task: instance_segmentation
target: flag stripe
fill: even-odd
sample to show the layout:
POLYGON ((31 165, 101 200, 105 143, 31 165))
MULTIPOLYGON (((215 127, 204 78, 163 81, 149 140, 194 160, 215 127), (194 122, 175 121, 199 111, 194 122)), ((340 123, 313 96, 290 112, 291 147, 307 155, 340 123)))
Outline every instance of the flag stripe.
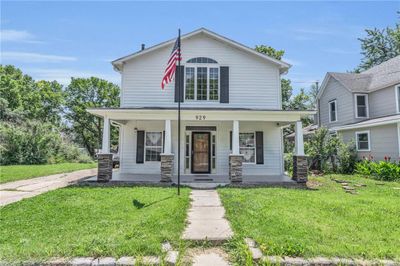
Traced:
POLYGON ((164 89, 165 86, 173 80, 175 72, 176 72, 176 62, 181 61, 180 48, 180 37, 178 37, 175 43, 169 58, 167 62, 167 64, 161 84, 161 88, 164 89))

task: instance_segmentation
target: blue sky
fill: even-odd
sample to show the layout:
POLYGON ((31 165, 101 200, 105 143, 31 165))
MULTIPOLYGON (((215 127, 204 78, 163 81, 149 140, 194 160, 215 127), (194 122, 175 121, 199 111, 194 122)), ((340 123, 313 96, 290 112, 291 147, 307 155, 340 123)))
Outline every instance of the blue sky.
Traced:
POLYGON ((83 2, 78 1, 64 2, 35 2, 1 1, 1 64, 14 64, 36 79, 57 80, 66 84, 71 76, 98 76, 119 84, 119 74, 113 70, 110 61, 138 50, 142 42, 149 46, 175 37, 178 28, 187 33, 200 27, 204 27, 251 47, 260 44, 266 44, 278 49, 286 50, 284 59, 293 65, 287 77, 291 79, 296 90, 302 87, 308 88, 315 80, 322 81, 326 71, 345 71, 354 69, 360 61, 360 44, 357 38, 364 36, 364 29, 368 28, 394 26, 397 18, 396 10, 400 10, 400 1, 386 2, 203 2, 83 2))

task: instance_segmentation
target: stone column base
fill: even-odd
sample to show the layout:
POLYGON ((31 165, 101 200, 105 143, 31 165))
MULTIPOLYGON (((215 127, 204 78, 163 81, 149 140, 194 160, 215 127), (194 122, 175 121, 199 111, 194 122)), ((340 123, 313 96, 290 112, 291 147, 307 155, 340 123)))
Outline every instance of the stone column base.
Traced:
POLYGON ((293 174, 292 179, 297 182, 300 183, 306 183, 308 179, 308 165, 307 156, 300 156, 294 155, 293 158, 293 174))
POLYGON ((243 155, 231 155, 233 154, 229 155, 229 175, 231 183, 235 183, 242 182, 242 169, 243 159, 243 155))
POLYGON ((98 160, 98 170, 97 181, 100 182, 108 182, 112 179, 113 163, 113 154, 97 154, 98 160))
POLYGON ((174 155, 172 154, 161 154, 161 182, 172 182, 173 173, 174 159, 174 155))

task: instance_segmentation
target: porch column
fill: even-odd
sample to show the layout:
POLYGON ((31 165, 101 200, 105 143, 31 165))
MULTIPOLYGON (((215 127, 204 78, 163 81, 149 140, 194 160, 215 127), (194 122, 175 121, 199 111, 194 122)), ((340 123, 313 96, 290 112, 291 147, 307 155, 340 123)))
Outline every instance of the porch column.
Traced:
POLYGON ((97 181, 100 182, 107 182, 111 180, 112 179, 113 161, 113 156, 110 152, 110 123, 109 119, 106 115, 104 118, 103 126, 102 147, 101 153, 97 154, 98 162, 98 170, 97 181))
POLYGON ((305 156, 304 151, 304 147, 303 132, 302 123, 301 121, 297 121, 295 125, 295 151, 293 157, 293 175, 292 179, 299 183, 306 183, 308 179, 308 165, 307 156, 305 156))
POLYGON ((110 122, 108 117, 106 116, 104 117, 103 128, 102 145, 102 152, 103 154, 110 153, 110 122))
POLYGON ((239 121, 235 120, 234 122, 233 120, 232 137, 232 154, 229 155, 229 176, 232 183, 235 183, 242 182, 242 171, 243 155, 240 154, 239 145, 239 121))
POLYGON ((173 171, 174 161, 174 156, 171 151, 172 142, 171 131, 171 120, 165 120, 165 136, 164 151, 161 155, 161 182, 172 182, 173 171))

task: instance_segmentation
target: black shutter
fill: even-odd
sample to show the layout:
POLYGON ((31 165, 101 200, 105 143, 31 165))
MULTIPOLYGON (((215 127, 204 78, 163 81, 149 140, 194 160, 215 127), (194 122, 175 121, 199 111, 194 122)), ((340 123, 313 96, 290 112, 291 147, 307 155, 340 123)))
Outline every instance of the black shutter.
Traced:
POLYGON ((145 132, 143 131, 137 131, 137 144, 136 159, 136 163, 144 163, 144 138, 145 132))
POLYGON ((225 66, 221 66, 220 69, 220 80, 221 78, 220 85, 220 103, 229 103, 229 67, 225 66))
POLYGON ((165 131, 163 131, 162 135, 163 133, 162 137, 163 141, 162 144, 163 142, 162 151, 164 154, 165 150, 165 131))
POLYGON ((230 144, 230 149, 232 152, 232 131, 230 131, 230 138, 229 136, 230 144))
POLYGON ((263 133, 261 130, 260 132, 256 132, 256 163, 259 164, 264 164, 264 153, 263 137, 263 133))
POLYGON ((181 102, 183 102, 184 96, 183 88, 184 82, 184 66, 178 66, 176 67, 175 78, 175 102, 178 102, 179 99, 178 94, 178 87, 180 90, 180 96, 181 102))

